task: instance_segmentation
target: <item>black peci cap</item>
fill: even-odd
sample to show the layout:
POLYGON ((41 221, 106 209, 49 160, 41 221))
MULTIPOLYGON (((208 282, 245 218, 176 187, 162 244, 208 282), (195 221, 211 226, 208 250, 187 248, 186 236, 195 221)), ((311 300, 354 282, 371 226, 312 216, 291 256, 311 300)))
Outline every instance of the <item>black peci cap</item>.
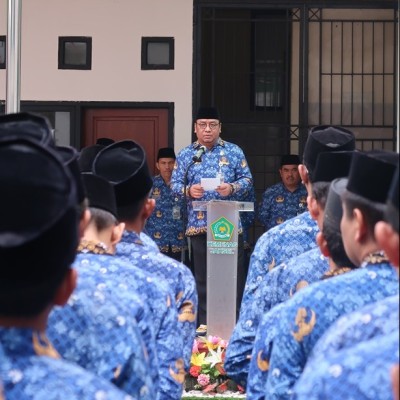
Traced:
POLYGON ((176 156, 173 148, 167 147, 165 148, 160 148, 158 152, 157 158, 157 162, 160 158, 171 158, 176 159, 176 156))
POLYGON ((280 164, 281 168, 283 165, 298 165, 301 163, 298 155, 294 155, 291 154, 287 155, 283 155, 281 158, 280 164))
POLYGON ((150 191, 153 183, 148 165, 147 164, 145 152, 141 146, 133 141, 127 140, 117 142, 101 150, 97 155, 93 164, 93 173, 102 177, 114 185, 117 207, 121 207, 128 206, 144 198, 150 191))
POLYGON ((392 181, 387 200, 386 204, 386 208, 384 216, 385 220, 390 224, 397 233, 399 233, 399 165, 398 165, 392 181))
POLYGON ((195 121, 201 119, 213 119, 220 120, 220 116, 218 111, 217 108, 213 107, 200 107, 197 112, 195 119, 195 121))
POLYGON ((398 163, 399 158, 398 153, 382 151, 371 151, 369 152, 354 152, 348 178, 347 191, 357 195, 375 203, 385 203, 389 192, 394 174, 398 163))
POLYGON ((90 173, 82 173, 82 178, 89 203, 89 207, 97 208, 108 212, 112 214, 117 219, 117 209, 114 190, 113 186, 108 181, 101 177, 90 173))
POLYGON ((56 150, 40 145, 35 139, 21 138, 0 138, 0 182, 2 189, 0 200, 0 258, 0 315, 32 315, 44 308, 52 299, 54 292, 75 258, 78 241, 78 219, 76 211, 76 196, 75 185, 69 170, 65 168, 56 150))
POLYGON ((82 182, 78 161, 79 154, 75 148, 68 146, 57 146, 56 149, 58 153, 61 157, 65 167, 68 168, 75 182, 76 187, 77 199, 77 205, 83 202, 86 196, 83 183, 82 182))
POLYGON ((351 151, 355 150, 355 139, 354 134, 350 131, 341 127, 331 126, 317 126, 310 130, 303 154, 303 163, 306 167, 311 181, 316 164, 319 153, 326 152, 351 151))
POLYGON ((96 145, 89 146, 82 148, 79 154, 78 161, 79 168, 81 172, 92 172, 93 161, 97 155, 105 146, 96 144, 96 145))
POLYGON ((347 177, 349 173, 352 157, 353 151, 342 151, 340 152, 324 152, 319 154, 316 163, 316 165, 311 177, 311 181, 314 183, 319 182, 331 182, 337 178, 347 177))

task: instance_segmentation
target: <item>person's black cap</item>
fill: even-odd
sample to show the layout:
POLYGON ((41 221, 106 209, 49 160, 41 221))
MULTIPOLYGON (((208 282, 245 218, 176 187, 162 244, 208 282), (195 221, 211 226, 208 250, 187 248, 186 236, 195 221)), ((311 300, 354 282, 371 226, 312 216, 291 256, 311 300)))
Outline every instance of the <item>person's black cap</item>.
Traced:
POLYGON ((355 150, 355 139, 354 134, 350 131, 341 127, 333 126, 318 126, 311 129, 303 153, 303 163, 307 169, 309 176, 312 182, 312 177, 316 164, 319 153, 326 152, 351 151, 355 150))
POLYGON ((357 195, 375 203, 385 203, 387 199, 388 194, 396 168, 398 164, 399 157, 397 153, 382 151, 371 151, 367 152, 354 152, 348 178, 347 191, 357 195))
POLYGON ((81 175, 78 162, 78 158, 79 154, 75 148, 68 146, 57 146, 56 149, 58 153, 61 157, 64 164, 64 166, 68 168, 75 182, 76 187, 77 199, 77 204, 82 203, 86 196, 83 183, 82 182, 81 175))
POLYGON ((285 165, 298 165, 301 163, 298 155, 294 155, 290 154, 288 155, 284 155, 281 157, 280 164, 281 167, 285 165))
POLYGON ((397 233, 399 233, 399 165, 398 165, 392 181, 387 200, 386 205, 384 216, 385 220, 390 224, 397 233))
POLYGON ((324 213, 324 224, 326 220, 330 225, 339 226, 342 218, 343 212, 341 196, 345 193, 348 180, 345 178, 337 178, 331 182, 329 189, 326 203, 324 213))
POLYGON ((195 115, 195 120, 204 119, 213 119, 220 120, 220 116, 218 111, 217 108, 213 107, 200 107, 197 112, 196 117, 195 115))
POLYGON ((22 113, 8 114, 0 116, 0 137, 5 136, 27 137, 37 141, 42 145, 54 147, 55 143, 53 137, 51 126, 47 119, 39 115, 32 113, 20 112, 22 113))
POLYGON ((82 178, 87 196, 89 203, 89 207, 97 208, 108 212, 112 214, 117 219, 117 209, 114 190, 113 186, 108 181, 101 177, 90 173, 82 173, 82 178))
POLYGON ((176 159, 176 156, 173 148, 167 147, 165 148, 160 148, 158 152, 157 158, 157 162, 160 158, 171 158, 176 159))
POLYGON ((78 164, 81 172, 92 172, 93 161, 97 155, 105 146, 96 144, 96 145, 89 146, 82 148, 79 154, 78 160, 78 164))
POLYGON ((141 146, 133 141, 127 140, 116 142, 115 143, 101 150, 97 155, 93 164, 93 173, 104 178, 114 185, 117 207, 123 207, 131 205, 144 198, 150 191, 153 184, 149 168, 147 164, 145 152, 141 146))
POLYGON ((315 168, 310 178, 313 183, 320 182, 331 182, 337 178, 347 177, 349 173, 352 157, 353 151, 343 151, 339 152, 324 152, 319 154, 317 159, 315 168))
POLYGON ((33 315, 41 310, 51 301, 56 289, 74 260, 78 241, 78 219, 76 211, 76 198, 75 185, 69 170, 65 168, 55 149, 42 146, 34 139, 25 137, 19 138, 10 138, 2 137, 0 141, 0 184, 2 188, 0 199, 0 315, 33 315))
POLYGON ((115 141, 115 140, 106 137, 102 137, 97 139, 96 142, 97 145, 108 146, 116 142, 115 141))

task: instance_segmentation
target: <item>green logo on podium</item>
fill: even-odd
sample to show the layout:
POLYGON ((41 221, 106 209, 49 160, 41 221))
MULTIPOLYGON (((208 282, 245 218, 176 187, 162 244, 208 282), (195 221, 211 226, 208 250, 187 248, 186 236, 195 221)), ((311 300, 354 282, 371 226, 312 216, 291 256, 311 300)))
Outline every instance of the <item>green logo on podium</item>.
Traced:
POLYGON ((234 228, 234 224, 233 224, 228 220, 224 217, 221 217, 211 224, 211 228, 213 239, 213 240, 218 241, 230 241, 233 233, 234 228))

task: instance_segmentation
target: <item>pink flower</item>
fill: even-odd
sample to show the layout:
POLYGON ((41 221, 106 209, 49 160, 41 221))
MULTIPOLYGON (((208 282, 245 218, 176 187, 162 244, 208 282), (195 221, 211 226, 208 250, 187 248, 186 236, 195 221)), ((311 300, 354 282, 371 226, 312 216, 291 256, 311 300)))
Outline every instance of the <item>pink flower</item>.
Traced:
POLYGON ((209 384, 210 380, 210 379, 209 375, 204 374, 200 374, 197 379, 198 384, 203 387, 209 384))
POLYGON ((198 344, 197 340, 194 340, 193 346, 192 349, 192 353, 197 353, 199 351, 198 348, 198 344))
POLYGON ((214 345, 218 345, 218 344, 221 340, 221 338, 217 336, 213 336, 209 335, 208 337, 208 341, 214 345))

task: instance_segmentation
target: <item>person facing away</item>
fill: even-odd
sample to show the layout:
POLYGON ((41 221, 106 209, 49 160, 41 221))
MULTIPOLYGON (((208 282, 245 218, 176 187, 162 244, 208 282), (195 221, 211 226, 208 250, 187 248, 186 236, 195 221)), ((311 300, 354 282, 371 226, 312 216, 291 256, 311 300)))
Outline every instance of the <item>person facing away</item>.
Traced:
MULTIPOLYGON (((364 307, 352 313, 347 314, 336 321, 315 346, 302 375, 294 388, 294 399, 316 399, 325 398, 340 399, 349 397, 361 400, 398 400, 399 392, 398 382, 399 378, 399 295, 395 295, 364 307)), ((399 166, 396 171, 387 200, 384 213, 384 220, 377 223, 374 230, 376 239, 382 249, 398 272, 399 258, 399 166)))
POLYGON ((155 200, 155 206, 154 210, 148 219, 145 226, 145 230, 150 237, 155 241, 162 253, 178 261, 182 260, 182 251, 185 251, 185 242, 183 222, 183 202, 181 197, 173 193, 170 187, 171 179, 176 157, 173 148, 168 147, 159 149, 157 157, 156 167, 160 173, 153 178, 153 185, 149 197, 155 200))
MULTIPOLYGON (((76 167, 75 179, 83 184, 86 195, 85 202, 89 201, 90 208, 83 208, 81 215, 81 224, 85 226, 78 248, 78 254, 73 265, 79 276, 78 284, 72 297, 63 308, 55 307, 49 317, 48 335, 63 357, 108 380, 121 389, 138 399, 151 400, 156 397, 158 378, 154 331, 150 311, 139 297, 138 293, 121 285, 123 279, 119 279, 117 266, 114 261, 115 247, 125 227, 116 220, 116 208, 113 188, 108 182, 99 177, 86 173, 81 175, 76 167)), ((78 164, 76 158, 68 164, 78 164)), ((62 150, 66 153, 67 147, 62 150)))
POLYGON ((152 186, 152 180, 143 148, 132 140, 123 140, 110 145, 98 153, 93 164, 93 173, 102 177, 112 183, 116 197, 118 220, 125 223, 125 229, 121 239, 117 245, 116 257, 131 266, 126 275, 126 285, 134 286, 140 284, 140 287, 136 287, 151 309, 155 320, 157 353, 159 362, 159 399, 172 399, 180 397, 183 387, 185 369, 189 364, 189 342, 191 347, 194 339, 195 327, 194 323, 197 309, 197 295, 193 276, 186 266, 160 253, 157 248, 154 252, 142 243, 140 234, 154 208, 154 200, 148 197, 152 186))
MULTIPOLYGON (((132 398, 108 382, 75 365, 63 360, 46 335, 48 316, 54 306, 65 304, 76 286, 77 274, 71 267, 78 242, 78 224, 76 187, 69 171, 64 166, 53 147, 42 143, 36 138, 25 133, 36 126, 39 133, 41 128, 33 119, 16 116, 14 126, 3 124, 0 116, 0 183, 3 191, 0 197, 0 257, 2 261, 0 269, 0 381, 3 385, 4 397, 10 400, 47 399, 128 399, 132 398)), ((7 124, 12 116, 7 116, 7 124)))
MULTIPOLYGON (((307 211, 267 231, 258 239, 254 250, 251 256, 248 274, 240 312, 244 317, 253 306, 252 304, 257 292, 271 270, 297 256, 316 248, 316 243, 315 239, 319 229, 315 218, 307 211)), ((319 154, 331 152, 351 151, 355 150, 355 137, 352 132, 341 127, 324 125, 315 127, 310 130, 303 154, 303 164, 299 164, 299 172, 303 174, 303 179, 309 198, 313 199, 312 186, 312 178, 315 171, 319 154)))
MULTIPOLYGON (((264 320, 257 333, 256 342, 252 355, 257 363, 252 365, 263 373, 262 386, 252 398, 289 399, 292 393, 294 385, 301 375, 307 360, 315 344, 333 323, 345 314, 377 301, 399 293, 398 276, 379 247, 374 235, 374 226, 383 216, 383 208, 398 160, 398 155, 388 152, 354 152, 347 183, 341 197, 343 209, 343 214, 340 225, 345 251, 352 263, 360 268, 313 284, 297 293, 290 299, 274 308, 264 316, 264 320), (261 339, 269 330, 274 332, 265 340, 261 339)), ((251 365, 249 375, 253 376, 251 365)))
MULTIPOLYGON (((207 319, 207 294, 206 290, 207 282, 206 247, 207 213, 193 209, 193 201, 227 200, 242 201, 244 196, 249 192, 253 184, 251 172, 242 149, 237 145, 223 140, 220 136, 222 126, 218 110, 213 107, 200 107, 194 119, 194 131, 198 139, 180 151, 177 156, 175 167, 172 175, 171 188, 176 195, 185 196, 187 203, 187 219, 186 234, 190 239, 192 254, 192 262, 199 298, 199 309, 198 322, 205 327, 207 319), (205 190, 201 182, 201 178, 219 178, 219 184, 211 190, 205 190)), ((237 307, 239 308, 244 287, 245 275, 242 228, 239 220, 238 259, 238 273, 237 280, 238 286, 237 307)))
MULTIPOLYGON (((224 367, 228 374, 241 385, 246 386, 251 355, 255 337, 259 323, 263 315, 276 305, 285 301, 301 289, 320 279, 323 274, 329 270, 328 258, 322 255, 319 246, 315 248, 290 259, 274 268, 267 274, 254 295, 251 307, 242 308, 239 319, 231 336, 227 350, 224 367)), ((325 208, 330 182, 337 177, 348 176, 352 152, 324 152, 319 154, 312 178, 312 185, 309 189, 311 194, 308 198, 309 210, 313 219, 317 221, 320 230, 325 229, 333 224, 326 224, 324 221, 326 209, 325 208)), ((330 237, 329 243, 335 241, 340 235, 339 223, 337 222, 334 240, 330 237)), ((339 248, 341 242, 337 242, 339 248)))
POLYGON ((264 227, 266 232, 273 227, 282 223, 287 220, 296 216, 307 210, 307 191, 301 181, 298 169, 300 162, 299 156, 295 155, 284 155, 281 158, 279 173, 282 181, 268 188, 267 188, 263 194, 259 207, 258 214, 258 219, 264 227))

